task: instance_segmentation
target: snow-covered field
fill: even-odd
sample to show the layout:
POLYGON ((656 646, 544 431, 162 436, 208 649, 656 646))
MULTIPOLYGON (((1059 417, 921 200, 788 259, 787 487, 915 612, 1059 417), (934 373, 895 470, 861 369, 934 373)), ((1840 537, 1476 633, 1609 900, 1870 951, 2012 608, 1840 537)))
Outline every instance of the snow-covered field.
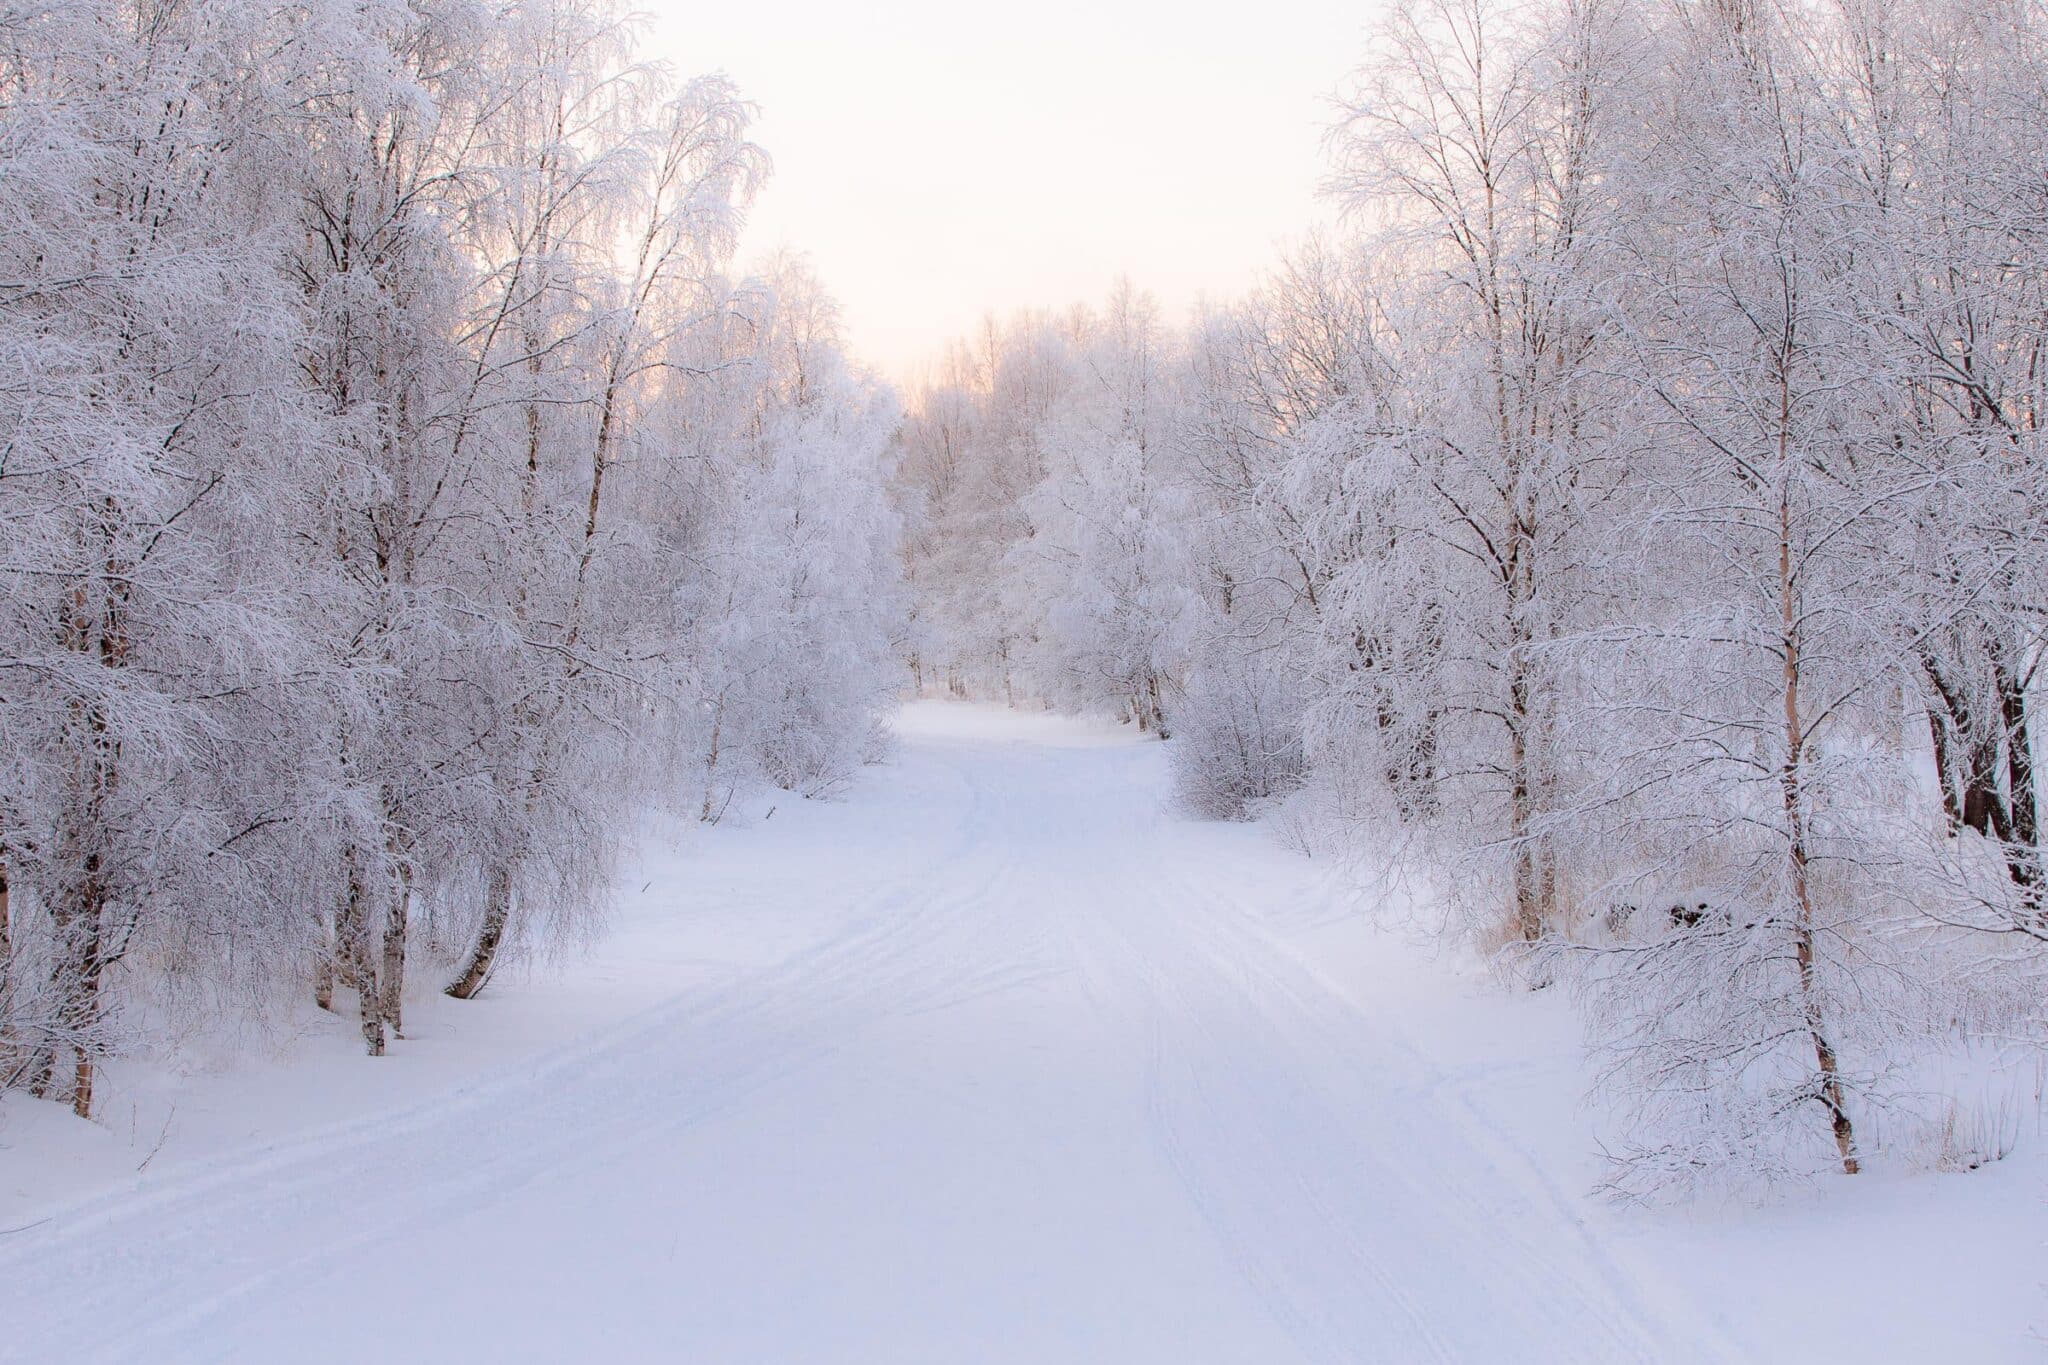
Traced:
POLYGON ((1259 828, 1188 823, 1164 813, 1165 751, 1106 726, 930 703, 904 712, 896 755, 837 803, 788 802, 648 856, 623 887, 615 931, 588 957, 497 985, 478 1003, 421 1000, 393 1057, 358 1058, 351 1024, 312 1012, 253 1061, 112 1067, 99 1127, 15 1098, 0 1109, 1 1330, 5 1360, 917 1362, 1970 1361, 2040 1360, 2048 1305, 2048 1166, 2031 1122, 2014 1157, 1973 1175, 1841 1179, 1762 1208, 1621 1210, 1588 1197, 1597 1169, 1566 1002, 1503 992, 1480 972, 1416 948, 1321 865, 1282 850, 1259 828))

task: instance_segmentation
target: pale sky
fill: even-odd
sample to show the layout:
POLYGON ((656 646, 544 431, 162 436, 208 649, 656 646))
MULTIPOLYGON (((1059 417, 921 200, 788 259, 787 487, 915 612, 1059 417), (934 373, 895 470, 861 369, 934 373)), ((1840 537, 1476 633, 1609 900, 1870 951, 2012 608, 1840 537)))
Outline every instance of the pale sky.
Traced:
POLYGON ((1330 215, 1316 195, 1329 94, 1361 54, 1373 0, 1237 0, 1227 5, 1141 0, 985 5, 912 0, 884 5, 723 1, 657 10, 649 47, 684 74, 724 69, 762 109, 757 134, 776 170, 752 217, 744 254, 786 245, 805 251, 841 304, 854 352, 899 380, 991 310, 1099 301, 1119 272, 1155 293, 1173 316, 1202 296, 1226 298, 1244 289, 1286 243, 1330 215))

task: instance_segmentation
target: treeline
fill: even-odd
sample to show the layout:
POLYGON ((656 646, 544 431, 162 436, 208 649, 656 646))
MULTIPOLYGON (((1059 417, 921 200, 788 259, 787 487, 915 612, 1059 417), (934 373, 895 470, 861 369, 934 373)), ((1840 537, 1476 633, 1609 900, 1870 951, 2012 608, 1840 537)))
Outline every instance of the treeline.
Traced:
POLYGON ((1332 185, 1352 233, 1296 251, 1249 300, 1173 328, 1127 288, 1102 310, 1020 318, 953 347, 913 404, 904 454, 923 686, 1109 711, 1170 736, 1180 794, 1201 815, 1237 819, 1277 810, 1312 839, 1407 850, 1468 932, 1534 985, 1565 981, 1582 999, 1612 1105, 1616 1187, 1640 1192, 1724 1177, 1848 1170, 1941 1133, 1961 1164, 2002 1151, 1949 1076, 2038 1054, 2048 943, 2034 738, 2048 573, 2048 474, 2040 429, 2048 379, 2048 14, 2032 0, 1412 0, 1386 20, 1331 136, 1332 185))
POLYGON ((98 1058, 186 1015, 305 999, 355 1011, 371 1054, 400 1033, 408 990, 475 996, 507 955, 583 929, 603 902, 613 862, 650 801, 711 818, 750 784, 827 790, 870 755, 897 684, 902 593, 882 469, 896 420, 892 399, 848 367, 828 297, 792 259, 742 278, 728 260, 768 159, 749 139, 752 109, 723 78, 677 82, 636 54, 632 29, 601 0, 240 3, 236 0, 53 0, 0 8, 0 1086, 24 1086, 90 1113, 98 1058))

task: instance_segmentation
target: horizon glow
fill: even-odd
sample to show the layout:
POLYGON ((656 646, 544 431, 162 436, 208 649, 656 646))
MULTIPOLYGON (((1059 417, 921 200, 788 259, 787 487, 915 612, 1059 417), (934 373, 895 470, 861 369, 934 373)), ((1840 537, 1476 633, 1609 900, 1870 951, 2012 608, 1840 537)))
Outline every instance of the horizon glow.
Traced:
POLYGON ((653 14, 647 51, 685 75, 723 69, 761 109, 755 135, 774 161, 774 172, 752 213, 739 257, 743 265, 783 246, 807 255, 840 305, 850 351, 889 379, 904 382, 987 315, 1100 302, 1120 274, 1156 296, 1171 319, 1205 299, 1225 300, 1249 288, 1286 245, 1334 217, 1318 195, 1331 93, 1362 54, 1373 9, 1323 0, 1276 0, 1256 13, 1142 0, 1105 7, 1058 3, 1000 12, 920 0, 875 11, 803 0, 792 5, 653 14))

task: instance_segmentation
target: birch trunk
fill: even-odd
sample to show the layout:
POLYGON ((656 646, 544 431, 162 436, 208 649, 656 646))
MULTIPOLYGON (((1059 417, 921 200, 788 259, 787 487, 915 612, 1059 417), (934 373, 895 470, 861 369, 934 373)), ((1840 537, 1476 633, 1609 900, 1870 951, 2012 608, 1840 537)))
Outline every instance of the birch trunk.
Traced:
POLYGON ((400 885, 387 910, 381 941, 381 970, 377 985, 382 1015, 393 1037, 402 1039, 402 1007, 411 895, 410 878, 402 875, 400 885))
POLYGON ((336 970, 342 979, 358 992, 360 1026, 368 1055, 383 1056, 386 1044, 383 999, 369 950, 368 891, 362 869, 360 851, 352 844, 345 850, 346 894, 336 925, 336 970))
POLYGON ((462 973, 445 988, 445 994, 457 999, 469 1000, 481 993, 490 978, 509 923, 512 904, 512 876, 506 863, 499 863, 492 868, 487 883, 484 917, 475 946, 462 973))
MULTIPOLYGON (((1778 502, 1778 581, 1781 635, 1784 748, 1780 785, 1787 835, 1787 870, 1794 910, 1793 938, 1803 1019, 1813 1047, 1820 1083, 1820 1099, 1828 1114, 1843 1173, 1853 1175, 1860 1171, 1854 1132, 1846 1105, 1835 1048, 1828 1033, 1815 965, 1815 914, 1810 875, 1804 775, 1805 736, 1800 701, 1802 666, 1798 586, 1794 568, 1790 491, 1781 485, 1778 502)), ((1780 469, 1790 457, 1783 422, 1789 420, 1789 397, 1781 387, 1780 469)))

